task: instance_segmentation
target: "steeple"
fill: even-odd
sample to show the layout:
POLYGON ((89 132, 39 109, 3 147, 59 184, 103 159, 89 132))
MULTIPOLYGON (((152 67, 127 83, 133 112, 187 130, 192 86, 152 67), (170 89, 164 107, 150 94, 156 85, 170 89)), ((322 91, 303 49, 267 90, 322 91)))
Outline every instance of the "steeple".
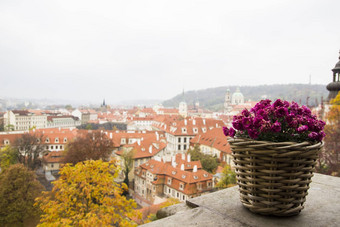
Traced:
POLYGON ((328 103, 331 99, 334 99, 340 90, 340 50, 339 53, 339 60, 336 64, 334 68, 332 69, 333 73, 333 81, 327 85, 327 89, 329 92, 328 98, 327 99, 328 103))

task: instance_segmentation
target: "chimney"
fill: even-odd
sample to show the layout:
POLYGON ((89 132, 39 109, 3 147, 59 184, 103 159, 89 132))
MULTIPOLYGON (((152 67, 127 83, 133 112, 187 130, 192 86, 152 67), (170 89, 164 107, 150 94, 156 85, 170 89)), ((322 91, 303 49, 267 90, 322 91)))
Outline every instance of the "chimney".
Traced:
POLYGON ((205 126, 206 122, 205 119, 203 119, 203 123, 205 126))
POLYGON ((159 139, 159 135, 157 131, 155 132, 156 136, 156 140, 158 141, 159 139))
POLYGON ((182 160, 185 160, 185 154, 183 152, 182 156, 182 160))
POLYGON ((187 125, 187 119, 184 119, 184 124, 187 125))
POLYGON ((197 165, 194 165, 193 170, 193 172, 197 172, 197 165))
POLYGON ((184 171, 184 164, 181 164, 181 170, 184 171))
POLYGON ((110 139, 114 138, 113 137, 112 132, 110 132, 110 139))
POLYGON ((197 120, 193 119, 193 125, 196 125, 196 121, 197 120))
POLYGON ((141 137, 141 141, 145 140, 143 139, 145 138, 141 137))
POLYGON ((141 144, 139 139, 138 138, 137 143, 140 147, 140 143, 141 144))
POLYGON ((172 165, 175 169, 176 167, 176 165, 175 156, 172 156, 172 165))
POLYGON ((152 145, 150 145, 149 149, 149 153, 152 154, 152 145))
POLYGON ((187 156, 187 162, 191 162, 191 155, 189 153, 187 156))

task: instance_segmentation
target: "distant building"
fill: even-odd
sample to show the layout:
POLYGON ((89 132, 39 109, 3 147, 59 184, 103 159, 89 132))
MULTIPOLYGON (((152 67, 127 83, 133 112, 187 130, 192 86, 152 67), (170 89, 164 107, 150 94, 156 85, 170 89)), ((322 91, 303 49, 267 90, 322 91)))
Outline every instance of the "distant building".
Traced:
POLYGON ((63 115, 61 116, 48 116, 47 119, 47 128, 65 128, 76 127, 81 125, 81 122, 78 117, 77 117, 70 115, 63 115))
MULTIPOLYGON (((339 55, 339 60, 336 64, 334 68, 332 69, 333 73, 333 81, 327 85, 327 89, 329 92, 328 99, 327 97, 327 102, 331 101, 330 100, 335 98, 340 90, 340 57, 339 55)), ((340 51, 339 54, 340 56, 340 51)))
POLYGON ((20 130, 22 131, 26 131, 34 127, 38 129, 41 128, 46 128, 47 124, 47 115, 43 113, 39 114, 36 114, 26 110, 13 110, 11 111, 7 111, 4 115, 4 125, 11 128, 16 131, 20 130))
POLYGON ((233 165, 231 151, 230 146, 227 140, 227 138, 224 134, 222 129, 220 128, 214 128, 210 130, 209 130, 205 133, 201 133, 197 135, 192 139, 190 141, 190 145, 192 149, 195 145, 198 145, 202 153, 205 154, 217 157, 220 161, 225 163, 229 165, 233 165))
POLYGON ((222 120, 199 118, 188 117, 184 118, 180 116, 168 116, 161 118, 155 118, 153 126, 155 130, 159 130, 164 132, 168 143, 167 150, 169 154, 173 155, 179 153, 185 153, 189 149, 190 141, 195 136, 200 133, 204 133, 213 128, 221 128, 225 125, 222 120))
POLYGON ((134 199, 140 204, 146 203, 151 204, 157 203, 157 201, 162 201, 162 198, 167 197, 175 198, 181 201, 185 201, 190 198, 196 197, 213 190, 213 175, 203 170, 200 161, 190 161, 190 155, 186 156, 185 154, 178 154, 173 158, 172 162, 167 162, 160 160, 162 159, 151 160, 139 166, 135 171, 135 182, 134 190, 135 194, 134 199))

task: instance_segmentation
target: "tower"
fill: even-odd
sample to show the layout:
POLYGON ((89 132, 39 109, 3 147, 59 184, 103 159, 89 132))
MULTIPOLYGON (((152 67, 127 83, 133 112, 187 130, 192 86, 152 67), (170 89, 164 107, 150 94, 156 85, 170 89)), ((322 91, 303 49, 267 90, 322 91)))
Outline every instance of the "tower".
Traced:
POLYGON ((230 95, 230 89, 227 89, 227 91, 225 95, 224 110, 225 113, 228 113, 231 109, 231 105, 230 107, 231 102, 230 95))
POLYGON ((340 90, 340 51, 339 54, 339 60, 336 64, 334 68, 332 69, 333 73, 333 81, 326 86, 328 87, 326 87, 329 92, 328 99, 327 97, 327 102, 331 101, 330 100, 335 98, 340 90))
POLYGON ((184 90, 183 88, 182 100, 179 104, 179 114, 184 117, 187 117, 187 105, 184 99, 184 90))

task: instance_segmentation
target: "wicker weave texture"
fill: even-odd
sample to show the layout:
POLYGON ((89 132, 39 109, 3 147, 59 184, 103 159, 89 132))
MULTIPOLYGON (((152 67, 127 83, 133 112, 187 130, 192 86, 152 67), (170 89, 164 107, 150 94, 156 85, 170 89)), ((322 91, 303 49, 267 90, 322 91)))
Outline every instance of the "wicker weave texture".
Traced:
POLYGON ((289 216, 299 214, 303 207, 315 167, 318 156, 318 152, 322 149, 323 143, 312 144, 308 142, 299 143, 291 142, 279 142, 257 141, 249 139, 237 139, 229 138, 228 141, 231 146, 240 193, 240 198, 243 205, 253 212, 266 215, 285 216, 289 216))

